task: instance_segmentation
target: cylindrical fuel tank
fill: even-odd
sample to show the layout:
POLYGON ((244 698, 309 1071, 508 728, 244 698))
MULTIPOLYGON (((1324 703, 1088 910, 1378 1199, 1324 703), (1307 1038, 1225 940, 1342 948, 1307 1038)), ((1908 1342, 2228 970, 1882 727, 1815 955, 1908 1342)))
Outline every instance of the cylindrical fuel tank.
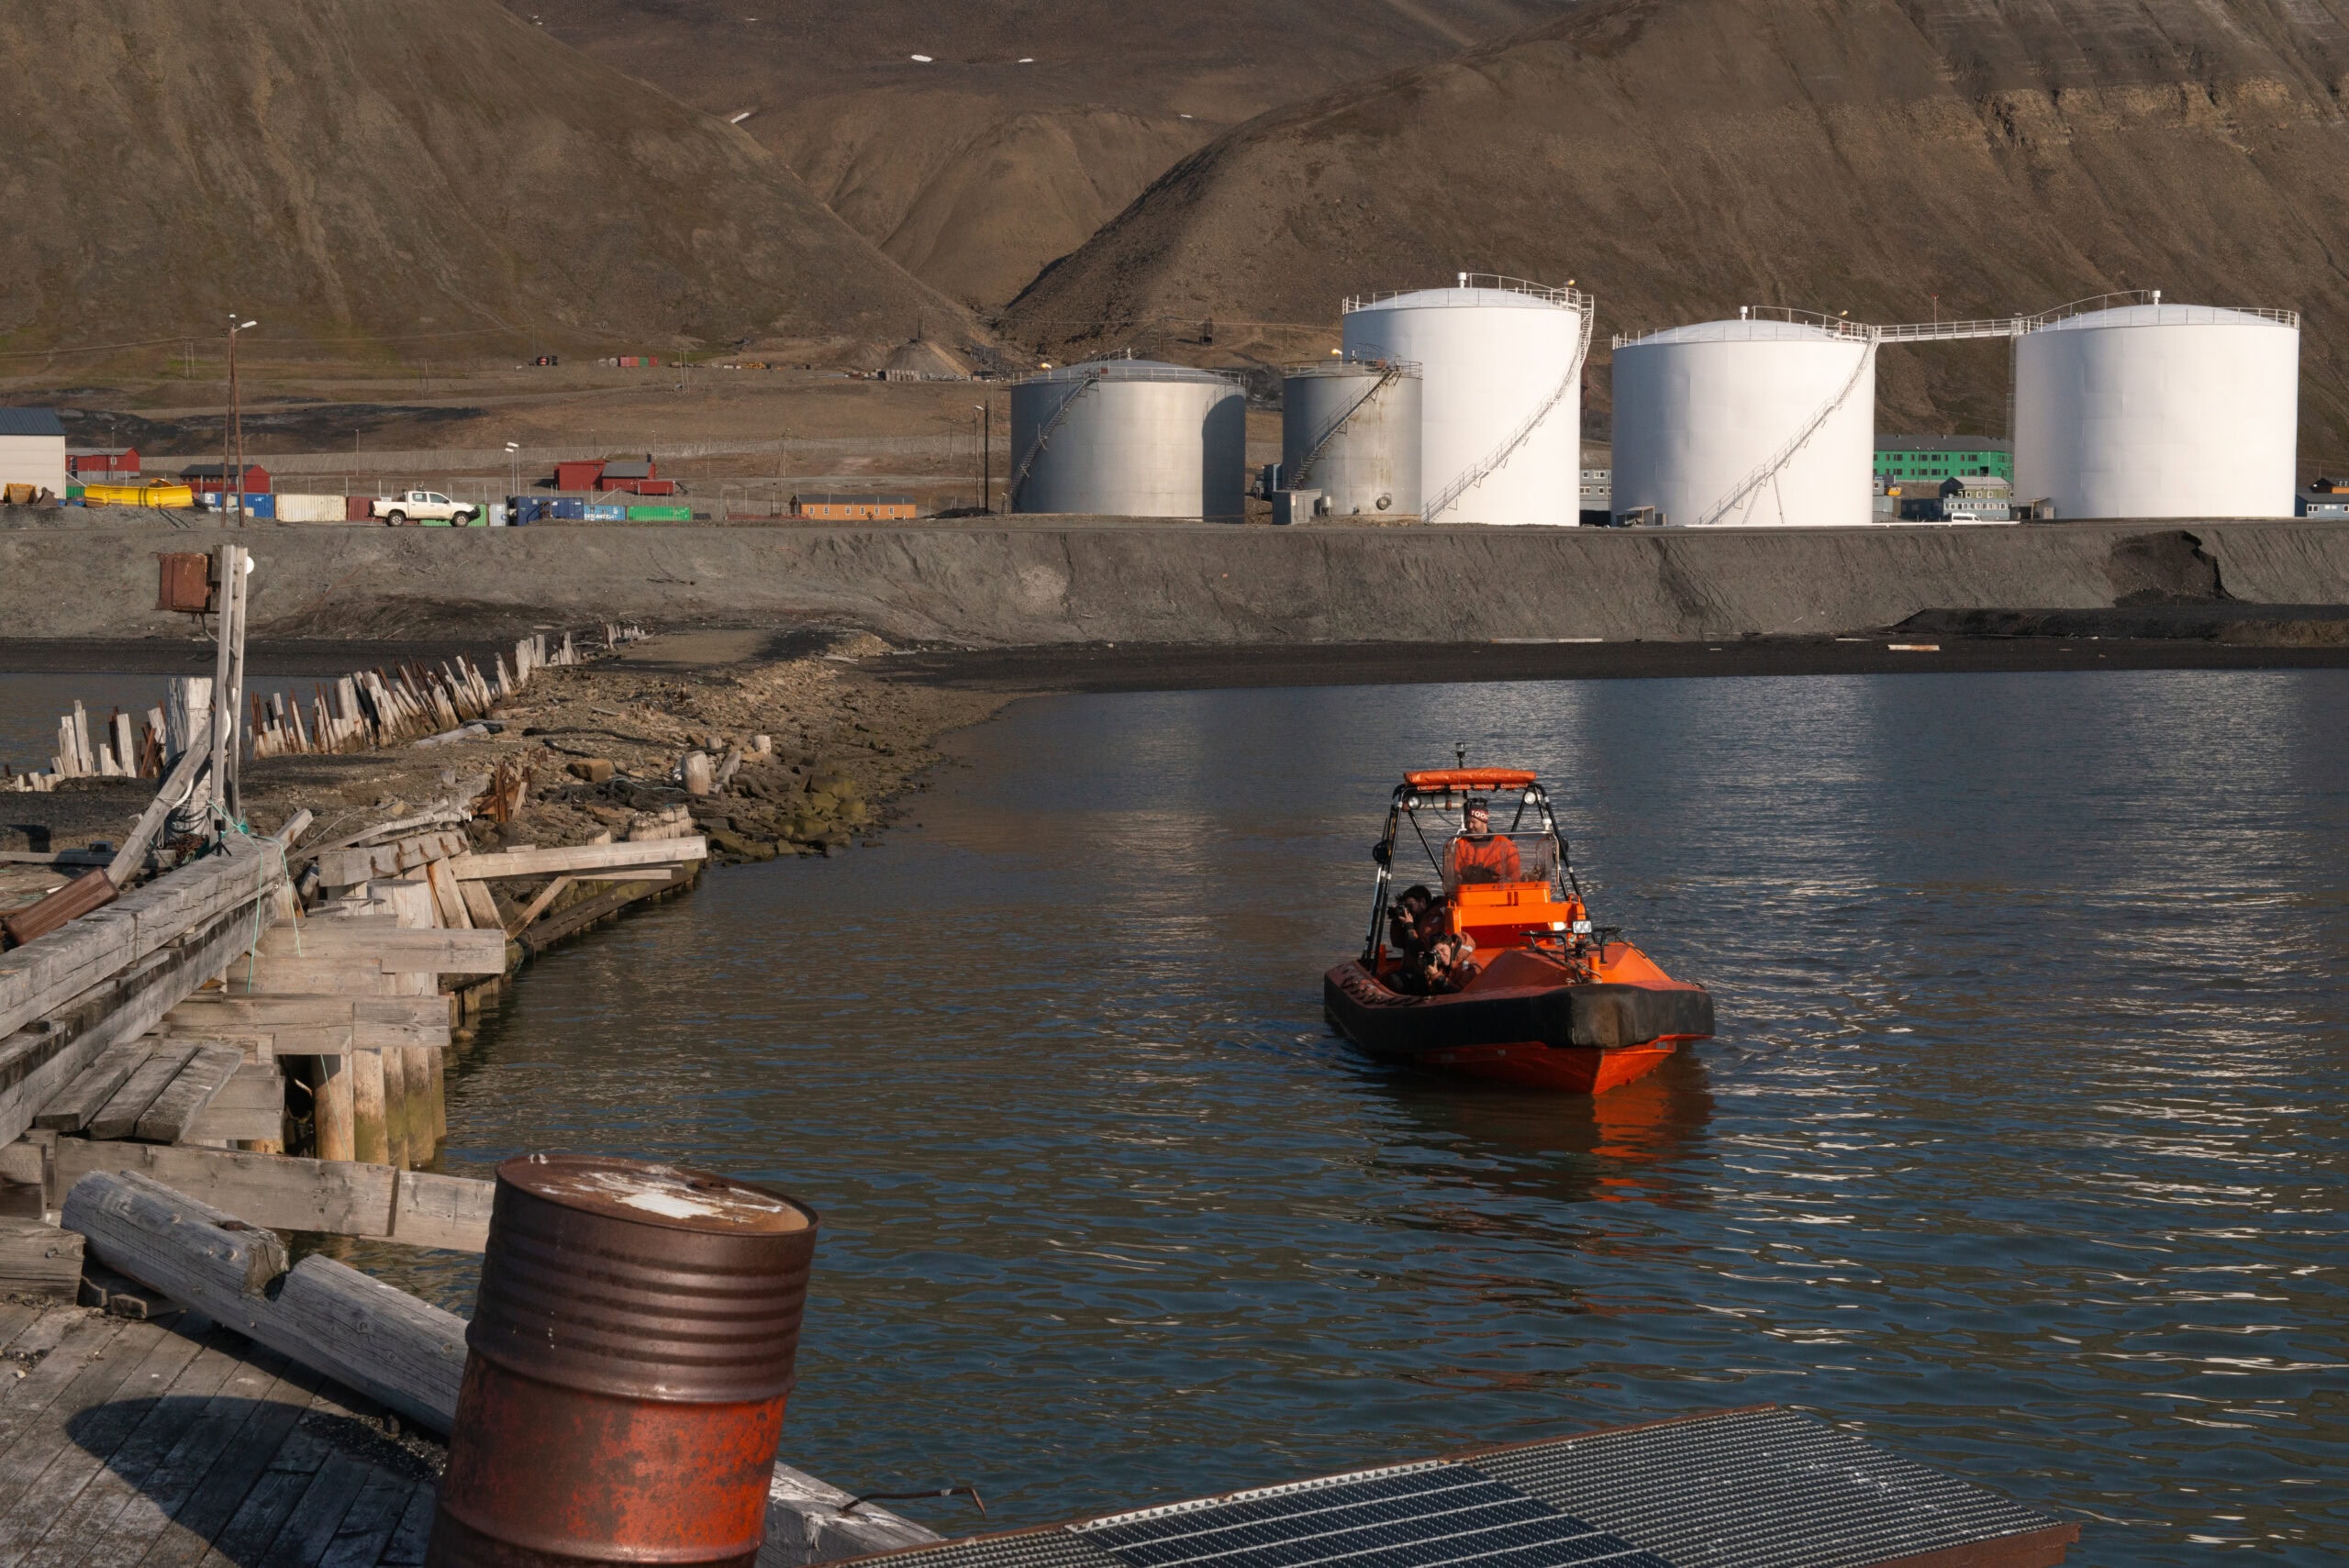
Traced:
POLYGON ((789 1391, 818 1224, 814 1212, 795 1201, 708 1172, 598 1156, 532 1155, 501 1164, 453 1432, 427 1562, 454 1568, 575 1568, 591 1563, 751 1568, 761 1542, 767 1491, 789 1391))
POLYGON ((2051 500, 2058 518, 2274 517, 2292 516, 2295 505, 2299 333, 2298 313, 2152 302, 2045 317, 2014 341, 2016 500, 2051 500))
POLYGON ((1292 368, 1284 378, 1282 487, 1322 492, 1331 515, 1413 516, 1420 510, 1421 374, 1416 363, 1334 359, 1292 368))
POLYGON ((1031 375, 1013 384, 1009 510, 1016 512, 1140 517, 1238 518, 1242 515, 1246 461, 1245 395, 1236 384, 1211 372, 1152 360, 1092 361, 1031 375))

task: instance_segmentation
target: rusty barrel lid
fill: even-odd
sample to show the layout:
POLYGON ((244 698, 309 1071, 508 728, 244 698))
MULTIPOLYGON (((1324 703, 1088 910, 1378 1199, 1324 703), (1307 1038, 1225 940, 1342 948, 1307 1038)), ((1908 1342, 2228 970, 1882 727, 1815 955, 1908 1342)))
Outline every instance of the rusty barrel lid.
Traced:
POLYGON ((818 1221, 815 1211, 796 1200, 711 1172, 613 1157, 556 1154, 518 1157, 499 1165, 475 1314, 466 1338, 471 1351, 518 1373, 565 1387, 656 1401, 735 1403, 777 1398, 789 1391, 818 1221))

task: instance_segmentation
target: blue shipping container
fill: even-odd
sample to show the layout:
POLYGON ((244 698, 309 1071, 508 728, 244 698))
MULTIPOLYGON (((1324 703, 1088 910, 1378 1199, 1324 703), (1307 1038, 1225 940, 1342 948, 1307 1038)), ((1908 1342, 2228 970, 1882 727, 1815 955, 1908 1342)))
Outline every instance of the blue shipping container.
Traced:
POLYGON ((245 493, 242 497, 244 512, 249 517, 273 520, 275 517, 275 495, 272 493, 245 493))
POLYGON ((586 503, 583 497, 557 497, 552 502, 552 516, 559 520, 584 520, 586 516, 586 503))
POLYGON ((591 504, 584 506, 584 520, 604 521, 626 521, 627 510, 626 506, 597 504, 591 504))

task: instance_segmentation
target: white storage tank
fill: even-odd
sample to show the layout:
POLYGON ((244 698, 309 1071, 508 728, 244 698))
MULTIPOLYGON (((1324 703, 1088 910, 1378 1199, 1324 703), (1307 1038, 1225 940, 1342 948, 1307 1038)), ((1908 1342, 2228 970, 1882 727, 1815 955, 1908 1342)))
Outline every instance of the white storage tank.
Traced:
POLYGON ((2294 515, 2299 339, 2298 313, 2161 303, 2154 301, 2039 319, 2014 344, 2016 501, 2051 500, 2057 517, 2265 517, 2294 515))
POLYGON ((1420 511, 1422 383, 1419 366, 1399 361, 1336 359, 1293 367, 1284 377, 1282 487, 1290 490, 1315 489, 1322 494, 1330 515, 1413 516, 1420 511))
POLYGON ((1462 273, 1457 286, 1348 299, 1342 319, 1342 349, 1348 358, 1404 360, 1421 366, 1421 463, 1424 513, 1430 522, 1572 526, 1579 521, 1582 367, 1587 351, 1592 301, 1575 288, 1549 288, 1520 280, 1462 273))
POLYGON ((1683 326, 1616 342, 1613 363, 1614 429, 1611 510, 1618 516, 1648 507, 1671 525, 1865 526, 1874 522, 1875 342, 1867 329, 1829 317, 1764 317, 1756 313, 1735 319, 1683 326))
POLYGON ((1241 388, 1227 378, 1196 368, 1146 360, 1113 359, 1061 367, 1024 378, 1013 385, 1008 509, 1014 512, 1167 517, 1237 518, 1242 516, 1246 457, 1245 397, 1241 388))

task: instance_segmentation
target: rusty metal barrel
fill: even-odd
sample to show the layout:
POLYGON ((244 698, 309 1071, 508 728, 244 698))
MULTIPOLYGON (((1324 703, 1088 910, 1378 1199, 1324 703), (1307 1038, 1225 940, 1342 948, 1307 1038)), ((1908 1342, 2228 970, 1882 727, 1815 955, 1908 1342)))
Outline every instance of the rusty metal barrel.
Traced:
POLYGON ((448 1568, 562 1568, 604 1564, 750 1568, 761 1542, 769 1479, 781 1435, 818 1222, 812 1208, 762 1188, 702 1171, 615 1158, 535 1154, 500 1164, 458 1409, 427 1562, 448 1568))

